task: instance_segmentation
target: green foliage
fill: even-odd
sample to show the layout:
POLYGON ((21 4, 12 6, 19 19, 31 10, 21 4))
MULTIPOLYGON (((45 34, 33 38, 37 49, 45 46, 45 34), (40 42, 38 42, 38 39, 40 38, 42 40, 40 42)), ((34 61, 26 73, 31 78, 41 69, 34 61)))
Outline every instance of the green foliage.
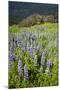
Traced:
POLYGON ((20 31, 17 25, 12 25, 14 26, 9 27, 9 32, 14 33, 20 32, 20 31))
POLYGON ((30 16, 23 20, 19 23, 19 26, 23 27, 27 27, 32 26, 36 24, 44 23, 43 17, 38 14, 34 14, 30 16))
POLYGON ((46 15, 46 16, 38 14, 34 14, 32 15, 31 15, 24 19, 19 23, 19 27, 28 27, 38 24, 42 24, 47 22, 52 23, 57 23, 58 21, 58 16, 54 15, 46 15))
POLYGON ((13 63, 13 67, 10 69, 8 75, 9 73, 8 77, 9 81, 8 84, 9 82, 9 88, 20 88, 24 87, 22 88, 31 87, 50 86, 58 85, 58 62, 59 64, 58 59, 58 54, 57 56, 58 52, 58 48, 55 43, 55 41, 57 37, 57 32, 58 32, 57 28, 58 24, 56 23, 44 23, 43 25, 42 23, 41 26, 47 27, 47 30, 42 31, 38 29, 37 29, 40 25, 38 25, 37 25, 27 28, 23 29, 25 28, 19 28, 21 29, 17 28, 19 27, 13 26, 9 28, 9 32, 13 33, 26 31, 31 32, 38 32, 38 35, 40 31, 40 38, 39 40, 42 45, 42 48, 40 48, 38 54, 37 52, 38 62, 38 66, 34 66, 34 61, 30 56, 28 52, 23 52, 21 48, 17 47, 14 52, 16 56, 16 59, 13 63), (23 67, 26 63, 27 64, 30 77, 29 76, 29 80, 24 80, 24 74, 20 77, 18 74, 18 63, 19 57, 22 61, 23 63, 23 67), (47 54, 45 58, 45 66, 43 67, 44 71, 42 75, 39 71, 40 67, 40 62, 42 53, 44 49, 48 48, 46 49, 48 49, 47 52, 47 54), (49 59, 50 57, 51 61, 52 59, 53 65, 51 69, 51 76, 48 76, 45 72, 46 67, 46 63, 47 59, 49 59))

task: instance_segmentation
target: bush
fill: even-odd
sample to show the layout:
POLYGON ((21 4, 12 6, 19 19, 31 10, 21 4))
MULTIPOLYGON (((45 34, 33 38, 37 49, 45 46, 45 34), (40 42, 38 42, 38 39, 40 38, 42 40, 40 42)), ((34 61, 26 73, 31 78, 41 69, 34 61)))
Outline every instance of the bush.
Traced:
POLYGON ((34 14, 30 16, 23 20, 21 20, 23 21, 19 23, 19 26, 27 27, 32 26, 36 24, 39 24, 44 22, 43 19, 43 17, 38 14, 34 14))
POLYGON ((55 23, 58 22, 58 15, 57 14, 53 15, 42 15, 38 14, 34 14, 32 15, 31 15, 21 21, 19 24, 20 27, 28 27, 32 26, 36 24, 41 24, 45 22, 55 23))

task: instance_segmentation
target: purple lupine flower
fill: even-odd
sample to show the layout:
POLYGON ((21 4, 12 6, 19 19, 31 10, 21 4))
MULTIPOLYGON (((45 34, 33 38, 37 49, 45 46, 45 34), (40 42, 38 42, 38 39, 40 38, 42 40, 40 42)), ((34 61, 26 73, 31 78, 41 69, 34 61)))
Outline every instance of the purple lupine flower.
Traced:
POLYGON ((28 39, 30 37, 30 33, 28 32, 24 32, 24 34, 28 39))
POLYGON ((20 39, 17 35, 15 38, 16 45, 19 46, 20 43, 21 45, 22 40, 21 42, 21 37, 20 39))
POLYGON ((18 63, 18 71, 19 75, 22 75, 22 60, 19 60, 18 63))
POLYGON ((41 62, 40 62, 43 67, 44 63, 44 56, 41 60, 41 62))
POLYGON ((42 56, 45 56, 45 52, 43 50, 42 56))
POLYGON ((24 66, 24 79, 27 80, 29 79, 28 69, 26 63, 24 66))
POLYGON ((51 60, 47 60, 47 63, 46 64, 48 68, 52 67, 52 61, 51 60))
POLYGON ((27 51, 29 51, 29 49, 31 48, 27 47, 27 51))
POLYGON ((21 47, 24 52, 28 50, 27 49, 25 46, 23 46, 21 47))
POLYGON ((30 52, 31 58, 34 59, 34 55, 33 52, 30 52))
POLYGON ((9 56, 9 60, 12 61, 16 60, 15 59, 15 55, 14 54, 10 54, 9 56))
POLYGON ((31 48, 30 47, 29 52, 32 58, 34 58, 34 50, 35 49, 31 48))
POLYGON ((33 52, 33 48, 30 47, 29 50, 31 52, 33 52))
POLYGON ((40 46, 39 44, 37 47, 37 50, 39 50, 40 46))
POLYGON ((36 40, 36 37, 33 33, 31 37, 33 41, 36 40))
POLYGON ((36 47, 36 51, 38 51, 40 49, 40 45, 37 45, 36 47))
POLYGON ((45 56, 47 52, 46 48, 45 51, 43 51, 41 58, 41 63, 40 61, 41 65, 44 65, 45 57, 45 56))

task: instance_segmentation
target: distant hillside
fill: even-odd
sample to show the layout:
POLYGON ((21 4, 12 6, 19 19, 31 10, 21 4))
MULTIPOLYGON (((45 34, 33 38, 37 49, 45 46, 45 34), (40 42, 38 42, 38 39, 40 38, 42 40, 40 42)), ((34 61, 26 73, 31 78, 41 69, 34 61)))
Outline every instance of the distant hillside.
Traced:
POLYGON ((46 22, 57 23, 58 21, 58 17, 55 13, 55 15, 43 15, 37 14, 33 14, 24 19, 20 22, 19 23, 18 25, 21 27, 28 27, 32 26, 36 24, 41 24, 46 22))
POLYGON ((14 2, 16 1, 12 2, 14 1, 9 1, 9 23, 10 25, 19 23, 21 21, 26 18, 26 17, 31 15, 35 13, 37 13, 41 15, 52 15, 50 14, 55 15, 58 11, 58 5, 56 4, 48 4, 34 3, 20 2, 14 2))

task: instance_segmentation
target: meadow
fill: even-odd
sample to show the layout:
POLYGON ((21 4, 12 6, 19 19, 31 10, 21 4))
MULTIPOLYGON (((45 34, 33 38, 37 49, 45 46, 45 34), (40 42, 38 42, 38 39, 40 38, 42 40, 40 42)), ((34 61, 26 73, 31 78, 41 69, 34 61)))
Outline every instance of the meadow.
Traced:
POLYGON ((54 86, 58 85, 58 62, 59 64, 58 59, 58 23, 50 23, 46 22, 48 23, 39 24, 33 25, 35 26, 25 27, 20 27, 17 25, 15 25, 9 26, 9 52, 8 71, 9 69, 8 73, 8 77, 9 81, 8 79, 9 88, 18 88, 35 87, 39 87, 50 86, 54 86))

